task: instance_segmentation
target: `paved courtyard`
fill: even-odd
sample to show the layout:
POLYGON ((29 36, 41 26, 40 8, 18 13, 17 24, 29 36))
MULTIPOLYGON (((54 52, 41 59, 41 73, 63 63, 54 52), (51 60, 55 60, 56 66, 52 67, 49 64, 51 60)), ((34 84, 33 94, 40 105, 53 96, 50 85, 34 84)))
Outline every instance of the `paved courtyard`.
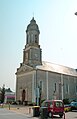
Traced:
MULTIPOLYGON (((16 105, 15 107, 15 105, 11 105, 9 109, 9 106, 6 108, 8 111, 13 112, 20 115, 20 114, 27 117, 27 118, 38 119, 40 118, 38 117, 33 117, 33 111, 32 106, 20 106, 16 105)), ((72 111, 74 112, 69 112, 65 113, 65 118, 66 119, 77 119, 77 111, 72 111)), ((54 116, 53 119, 64 119, 64 117, 62 118, 61 118, 58 116, 54 116)), ((4 108, 3 107, 3 109, 4 109, 4 108)))
MULTIPOLYGON (((33 117, 33 111, 32 106, 15 106, 17 107, 13 106, 10 108, 10 110, 15 112, 18 113, 25 114, 29 117, 30 117, 38 119, 40 117, 33 117)), ((77 111, 72 111, 74 112, 69 112, 65 113, 65 118, 66 119, 77 119, 77 111)), ((58 116, 54 116, 53 119, 64 119, 64 117, 62 118, 61 118, 58 116)))

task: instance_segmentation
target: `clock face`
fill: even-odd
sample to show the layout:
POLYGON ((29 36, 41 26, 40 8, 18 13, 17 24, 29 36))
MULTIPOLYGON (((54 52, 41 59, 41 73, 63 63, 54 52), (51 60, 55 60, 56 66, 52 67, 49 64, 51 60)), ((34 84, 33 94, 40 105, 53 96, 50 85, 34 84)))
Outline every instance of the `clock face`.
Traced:
POLYGON ((36 59, 38 56, 38 54, 36 52, 35 55, 36 59))
POLYGON ((35 55, 35 59, 38 59, 39 55, 38 57, 38 53, 35 53, 34 57, 35 55))

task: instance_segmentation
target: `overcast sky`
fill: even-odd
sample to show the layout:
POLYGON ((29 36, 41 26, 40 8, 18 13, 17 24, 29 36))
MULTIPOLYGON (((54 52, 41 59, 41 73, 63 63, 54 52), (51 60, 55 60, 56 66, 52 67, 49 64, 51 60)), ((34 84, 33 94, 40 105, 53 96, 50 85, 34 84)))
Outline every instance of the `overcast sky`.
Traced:
POLYGON ((26 43, 26 35, 25 31, 27 26, 34 15, 34 17, 39 27, 40 31, 40 43, 42 50, 42 60, 62 65, 73 68, 77 69, 77 16, 74 15, 74 14, 77 10, 77 0, 0 0, 0 86, 1 88, 4 83, 6 88, 10 88, 14 91, 15 91, 16 83, 15 85, 16 79, 16 78, 15 74, 16 70, 20 65, 20 64, 23 60, 23 50, 26 43))

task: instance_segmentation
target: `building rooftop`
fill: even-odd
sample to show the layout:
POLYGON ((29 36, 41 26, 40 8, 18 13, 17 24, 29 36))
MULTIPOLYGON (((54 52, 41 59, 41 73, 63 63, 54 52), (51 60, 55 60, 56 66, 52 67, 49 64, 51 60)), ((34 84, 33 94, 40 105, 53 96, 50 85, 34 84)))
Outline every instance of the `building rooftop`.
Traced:
POLYGON ((38 69, 48 71, 59 73, 68 75, 77 76, 77 70, 73 68, 68 67, 56 64, 44 61, 43 60, 42 65, 39 65, 35 67, 38 69))

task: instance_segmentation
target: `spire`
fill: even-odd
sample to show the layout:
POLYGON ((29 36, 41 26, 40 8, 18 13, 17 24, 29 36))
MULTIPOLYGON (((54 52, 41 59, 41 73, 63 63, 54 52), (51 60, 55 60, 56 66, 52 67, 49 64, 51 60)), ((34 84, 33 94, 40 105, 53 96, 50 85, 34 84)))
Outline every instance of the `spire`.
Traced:
POLYGON ((30 22, 32 25, 33 23, 36 24, 36 22, 34 18, 34 16, 30 22))
POLYGON ((29 25, 28 24, 26 32, 34 30, 39 32, 37 33, 40 33, 38 25, 37 26, 36 21, 33 16, 32 18, 29 25))

